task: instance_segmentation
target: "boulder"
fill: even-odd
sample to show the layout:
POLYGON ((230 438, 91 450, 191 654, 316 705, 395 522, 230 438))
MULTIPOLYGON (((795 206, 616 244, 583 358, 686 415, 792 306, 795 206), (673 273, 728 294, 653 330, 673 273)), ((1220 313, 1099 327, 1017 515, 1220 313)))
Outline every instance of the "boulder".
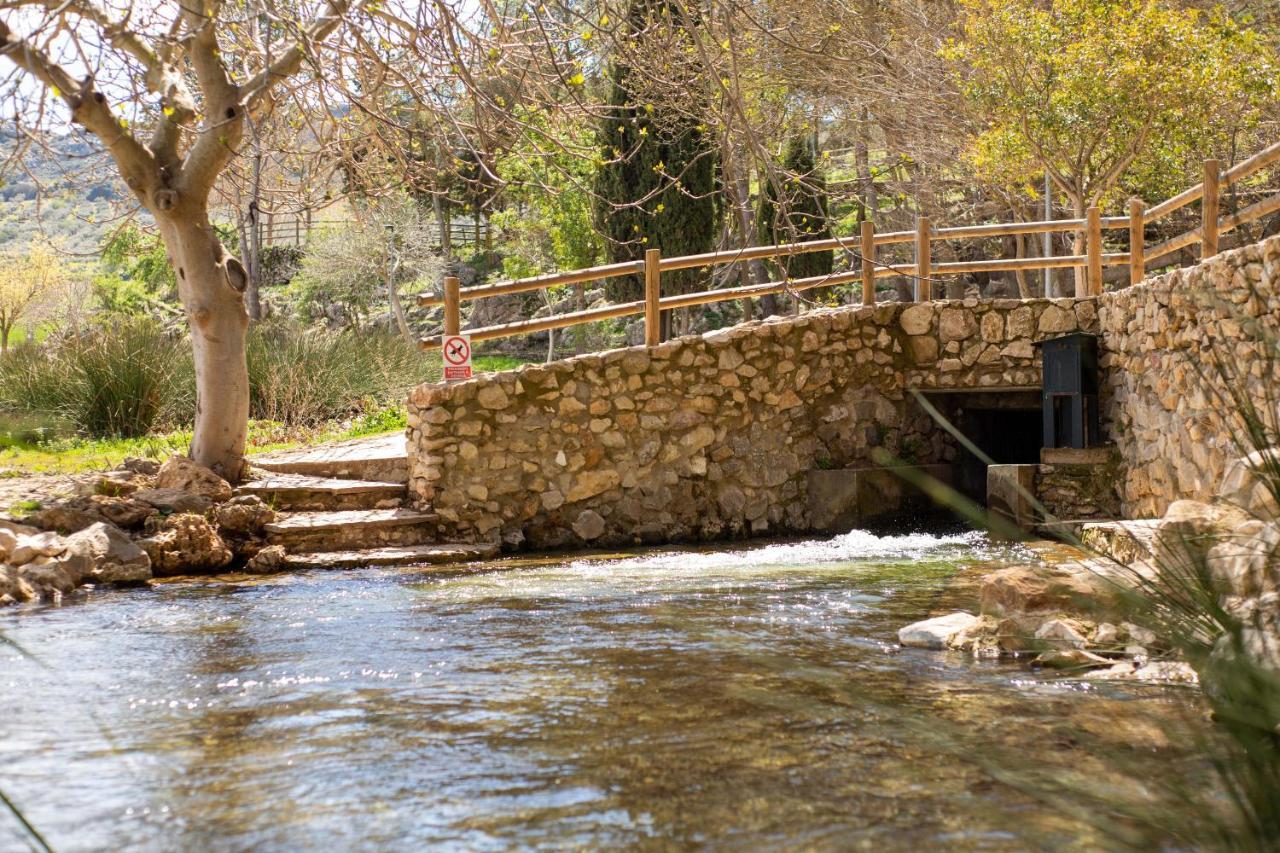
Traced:
POLYGON ((131 471, 111 471, 100 476, 92 484, 94 494, 109 496, 122 496, 130 494, 147 485, 147 478, 136 477, 131 471))
POLYGON ((147 554, 122 531, 111 525, 99 522, 66 538, 68 554, 83 556, 88 565, 83 581, 112 584, 128 584, 144 582, 152 577, 151 562, 147 554))
POLYGON ((266 525, 275 519, 275 513, 261 498, 252 495, 236 496, 213 509, 211 517, 221 533, 242 536, 257 536, 266 525))
POLYGON ((979 618, 969 613, 961 611, 920 621, 904 627, 898 631, 898 641, 902 646, 935 649, 946 649, 955 637, 978 623, 979 618))
POLYGON ((76 588, 77 581, 63 561, 31 562, 19 568, 18 573, 34 592, 37 598, 48 601, 56 601, 76 588))
POLYGON ((156 512, 154 507, 133 497, 124 497, 96 494, 76 497, 45 506, 30 516, 32 523, 46 530, 52 530, 64 533, 73 533, 103 522, 127 529, 140 528, 146 520, 156 512))
POLYGON ((0 605, 7 605, 35 600, 37 594, 30 582, 23 578, 18 569, 0 564, 0 605))
POLYGON ((136 475, 148 477, 154 477, 159 471, 161 467, 159 463, 153 460, 133 457, 126 457, 117 470, 126 471, 136 475))
POLYGON ((18 537, 17 541, 10 551, 8 561, 11 565, 20 566, 31 562, 39 557, 53 557, 62 554, 66 549, 65 543, 56 533, 48 532, 43 532, 32 535, 18 537))
POLYGON ((166 514, 177 514, 188 513, 205 514, 213 505, 213 500, 206 496, 172 488, 141 489, 132 496, 137 500, 143 502, 166 514))
POLYGON ((1147 661, 1135 660, 1115 664, 1105 669, 1098 669, 1088 673, 1083 677, 1093 680, 1113 680, 1185 684, 1193 685, 1198 683, 1198 678, 1194 669, 1188 663, 1177 661, 1147 661))
POLYGON ((1219 497, 1225 502, 1239 509, 1256 519, 1267 520, 1280 520, 1280 505, 1276 498, 1276 491, 1280 491, 1280 448, 1270 448, 1254 452, 1229 463, 1218 491, 1219 497))
POLYGON ((0 529, 0 560, 6 559, 18 542, 18 535, 7 529, 0 529))
POLYGON ((1240 509, 1227 505, 1209 504, 1191 500, 1180 500, 1173 502, 1155 528, 1152 543, 1153 560, 1162 572, 1183 575, 1199 573, 1204 566, 1208 552, 1218 543, 1225 540, 1232 530, 1247 520, 1247 516, 1240 509))
POLYGON ((604 520, 599 514, 592 510, 583 510, 572 524, 573 532, 585 541, 591 541, 599 538, 604 533, 606 525, 604 520))
POLYGON ((149 521, 148 528, 153 534, 137 542, 150 559, 153 576, 161 577, 215 571, 225 566, 231 561, 233 554, 204 516, 186 513, 149 521))
POLYGON ((40 532, 40 529, 30 525, 21 523, 7 518, 0 518, 0 530, 4 530, 17 535, 34 535, 40 532))
POLYGON ((1257 597, 1276 591, 1280 572, 1280 526, 1253 519, 1235 528, 1230 535, 1213 545, 1206 554, 1206 562, 1210 575, 1221 594, 1243 597, 1257 597))
POLYGON ((1108 588, 1100 578, 1087 575, 1084 571, 1074 572, 1060 568, 1037 568, 1026 566, 1013 566, 987 575, 982 580, 980 595, 982 613, 1014 617, 1027 614, 1069 612, 1093 612, 1109 607, 1114 601, 1115 590, 1108 588))
POLYGON ((274 573, 283 569, 286 552, 282 545, 270 545, 258 551, 248 562, 245 567, 246 572, 266 574, 274 573))
POLYGON ((1046 621, 1039 626, 1033 637, 1043 645, 1053 649, 1083 649, 1088 645, 1087 634, 1087 628, 1081 623, 1075 620, 1063 618, 1055 618, 1046 621))
POLYGON ((175 489, 206 497, 216 502, 228 501, 232 496, 232 488, 226 480, 211 470, 182 455, 174 455, 161 465, 156 475, 155 487, 159 489, 175 489))

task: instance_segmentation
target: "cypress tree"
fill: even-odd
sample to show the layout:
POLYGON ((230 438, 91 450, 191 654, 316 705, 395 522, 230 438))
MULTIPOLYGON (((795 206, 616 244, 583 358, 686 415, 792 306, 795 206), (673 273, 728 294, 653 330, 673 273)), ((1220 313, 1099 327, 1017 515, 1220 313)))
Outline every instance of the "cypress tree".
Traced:
MULTIPOLYGON (((643 83, 621 58, 610 64, 611 89, 604 117, 597 131, 602 163, 595 178, 595 223, 613 263, 641 259, 647 249, 658 248, 665 258, 711 251, 719 232, 721 213, 717 149, 713 138, 689 104, 698 101, 698 92, 680 91, 686 102, 683 109, 671 105, 670 99, 646 98, 636 91, 643 83)), ((669 47, 672 42, 685 43, 690 40, 679 15, 667 0, 633 0, 628 13, 628 30, 633 38, 652 38, 669 47)), ((663 273, 663 295, 692 292, 702 284, 706 274, 696 269, 663 273)), ((617 302, 643 298, 643 279, 639 275, 611 279, 606 287, 609 297, 617 302)), ((684 79, 697 80, 697 74, 687 74, 684 79)))
MULTIPOLYGON (((794 136, 789 140, 783 164, 784 174, 778 179, 782 186, 781 201, 773 181, 766 181, 761 192, 761 211, 758 219, 761 242, 767 244, 821 240, 833 236, 827 212, 827 194, 825 176, 817 166, 809 134, 794 136)), ((834 252, 829 250, 801 254, 777 259, 782 275, 794 279, 831 274, 834 263, 834 252)))

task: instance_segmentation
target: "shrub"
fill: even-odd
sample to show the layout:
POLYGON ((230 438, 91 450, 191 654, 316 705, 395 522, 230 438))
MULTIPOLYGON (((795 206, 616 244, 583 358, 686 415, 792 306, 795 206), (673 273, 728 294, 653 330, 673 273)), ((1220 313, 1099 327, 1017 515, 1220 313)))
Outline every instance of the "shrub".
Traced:
POLYGON ((371 330, 334 332, 317 329, 307 329, 291 323, 267 323, 254 328, 249 335, 249 362, 252 417, 292 424, 309 424, 354 413, 367 401, 381 403, 402 398, 414 384, 439 376, 438 364, 401 338, 388 332, 371 330))
MULTIPOLYGON (((0 362, 0 402, 9 412, 55 418, 82 435, 133 437, 189 425, 194 417, 195 391, 190 343, 184 336, 168 333, 152 318, 137 318, 110 322, 41 346, 21 345, 0 362)), ((329 332, 278 321, 252 327, 247 340, 252 417, 292 425, 312 425, 328 419, 348 416, 362 409, 401 401, 413 384, 439 377, 438 363, 398 336, 385 331, 329 332)))
POLYGON ((194 392, 189 348, 181 338, 166 333, 157 323, 146 319, 117 320, 66 337, 49 346, 20 346, 0 363, 0 395, 13 411, 47 415, 68 423, 81 432, 98 436, 139 437, 194 410, 194 392))

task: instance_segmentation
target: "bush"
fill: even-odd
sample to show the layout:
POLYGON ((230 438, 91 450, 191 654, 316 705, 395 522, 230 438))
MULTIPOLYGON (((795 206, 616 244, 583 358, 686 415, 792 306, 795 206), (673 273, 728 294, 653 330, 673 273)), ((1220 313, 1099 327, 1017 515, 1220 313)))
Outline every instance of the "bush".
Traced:
POLYGON ((292 424, 311 424, 352 413, 364 407, 365 402, 382 403, 401 400, 413 385, 439 376, 437 362, 393 333, 372 330, 335 332, 303 328, 293 323, 270 323, 258 326, 250 332, 248 353, 252 417, 292 424))
MULTIPOLYGON (((185 336, 167 333, 157 321, 146 318, 113 321, 41 346, 21 345, 0 361, 0 404, 11 413, 55 418, 83 435, 133 437, 189 425, 194 420, 195 388, 190 343, 185 336)), ((257 325, 250 330, 247 343, 252 417, 292 425, 311 425, 368 408, 401 401, 413 384, 439 377, 438 363, 389 331, 332 332, 282 322, 257 325)))
POLYGON ((179 337, 166 333, 160 325, 148 319, 119 320, 69 336, 47 346, 24 346, 15 349, 0 365, 0 397, 12 411, 52 416, 89 435, 136 437, 174 422, 194 409, 194 391, 189 346, 179 337))

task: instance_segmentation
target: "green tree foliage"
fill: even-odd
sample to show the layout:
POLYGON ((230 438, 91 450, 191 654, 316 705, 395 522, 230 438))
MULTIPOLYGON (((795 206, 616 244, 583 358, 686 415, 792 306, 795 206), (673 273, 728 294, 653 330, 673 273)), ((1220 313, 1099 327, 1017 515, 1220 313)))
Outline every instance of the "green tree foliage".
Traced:
POLYGON ((592 133, 578 126, 557 132, 553 140, 544 121, 526 143, 498 162, 498 173, 504 184, 503 199, 505 207, 490 218, 490 225, 499 231, 504 247, 503 274, 513 278, 591 266, 598 263, 603 253, 602 240, 593 228, 591 197, 588 191, 594 172, 592 158, 580 155, 593 145, 592 133))
MULTIPOLYGON (((177 300, 176 277, 160 236, 145 231, 132 221, 115 232, 101 248, 101 271, 92 281, 93 294, 102 310, 112 314, 139 314, 159 302, 177 300)), ((237 246, 237 239, 232 226, 214 225, 214 231, 223 245, 234 252, 237 246)))
MULTIPOLYGON (((639 260, 647 249, 657 248, 667 257, 710 251, 718 235, 721 215, 717 151, 713 135, 699 119, 691 103, 676 103, 645 90, 646 82, 621 56, 610 63, 610 93, 597 134, 602 162, 596 177, 595 221, 611 261, 639 260)), ((632 0, 626 24, 633 41, 650 52, 669 57, 686 56, 693 36, 685 30, 680 11, 665 0, 632 0)), ((705 273, 695 269, 666 273, 663 277, 664 293, 685 293, 698 289, 705 273)), ((609 284, 609 297, 621 301, 639 299, 644 291, 641 278, 633 276, 614 279, 609 284)), ((680 93, 687 99, 697 101, 697 74, 675 67, 667 79, 689 79, 694 91, 680 93)))
POLYGON ((1031 188, 1046 169, 1079 216, 1090 205, 1105 203, 1127 174, 1164 172, 1176 184, 1185 184, 1185 174, 1168 175, 1168 164, 1185 164, 1207 156, 1231 129, 1248 125, 1276 90, 1276 57, 1256 33, 1244 28, 1221 12, 1206 13, 1152 0, 963 0, 963 35, 943 52, 954 63, 961 88, 984 129, 972 139, 967 155, 979 173, 1001 186, 1031 188))
MULTIPOLYGON (((810 134, 795 135, 789 140, 783 165, 785 170, 774 180, 766 180, 761 193, 761 208, 758 223, 760 241, 767 245, 791 242, 802 242, 831 238, 832 231, 827 212, 827 192, 825 176, 817 166, 810 134), (781 199, 777 185, 781 183, 781 199)), ((783 276, 795 279, 831 274, 835 253, 828 251, 812 252, 777 259, 783 276)))

